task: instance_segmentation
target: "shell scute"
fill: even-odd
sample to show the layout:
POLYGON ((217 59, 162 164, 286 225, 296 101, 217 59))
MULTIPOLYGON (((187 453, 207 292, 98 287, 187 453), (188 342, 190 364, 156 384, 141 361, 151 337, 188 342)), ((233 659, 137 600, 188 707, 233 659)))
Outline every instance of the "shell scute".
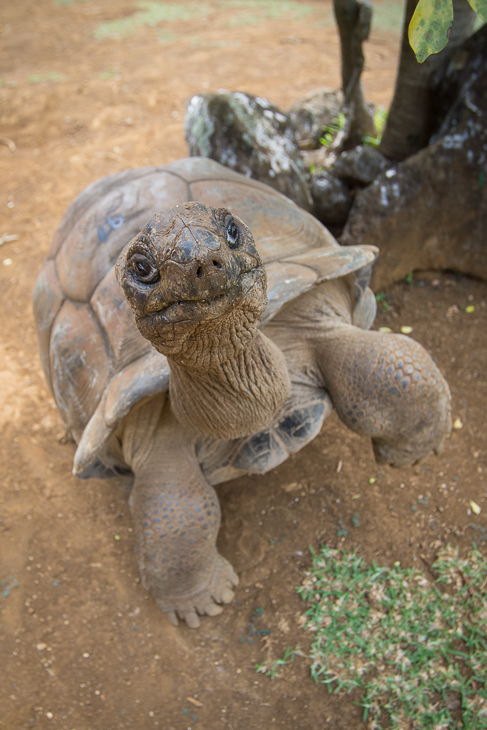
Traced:
POLYGON ((108 384, 100 401, 80 438, 74 460, 74 473, 78 475, 88 474, 87 470, 108 441, 114 429, 137 403, 144 399, 167 391, 169 387, 169 367, 166 357, 152 349, 148 354, 136 360, 115 375, 108 384))
MULTIPOLYGON (((243 176, 239 173, 232 170, 211 159, 196 156, 178 160, 165 166, 164 169, 179 176, 189 183, 196 181, 201 181, 215 179, 229 181, 234 180, 241 181, 243 176)), ((256 181, 248 179, 251 185, 256 181)))
POLYGON ((50 365, 53 383, 53 390, 57 405, 67 428, 78 442, 85 427, 102 396, 110 377, 110 364, 103 337, 92 312, 89 306, 67 300, 62 306, 52 328, 50 346, 50 365))
POLYGON ((121 370, 132 361, 144 355, 152 349, 151 344, 138 331, 132 312, 116 280, 114 268, 111 268, 105 277, 96 289, 90 301, 93 308, 100 322, 106 333, 111 346, 114 360, 112 366, 115 371, 121 370))
POLYGON ((33 295, 33 305, 37 328, 39 346, 41 362, 48 385, 52 391, 52 387, 49 352, 49 345, 52 325, 64 301, 64 296, 57 275, 55 264, 54 260, 47 260, 38 277, 33 295))
POLYGON ((104 412, 104 419, 107 426, 112 427, 118 423, 127 414, 131 407, 141 399, 168 390, 169 386, 169 365, 165 356, 152 349, 148 354, 132 363, 115 377, 108 387, 104 412))
POLYGON ((83 214, 97 204, 97 202, 111 191, 119 188, 132 181, 154 174, 159 168, 155 166, 147 167, 129 170, 114 174, 95 181, 86 187, 73 201, 64 215, 55 233, 51 242, 48 254, 48 258, 54 258, 68 235, 76 225, 83 214))
POLYGON ((262 319, 262 325, 265 326, 280 309, 285 304, 311 288, 316 283, 318 276, 314 270, 306 266, 290 263, 272 262, 266 266, 268 303, 262 319))
POLYGON ((321 247, 338 248, 339 245, 323 225, 284 196, 263 185, 254 185, 254 180, 247 183, 241 181, 211 180, 200 182, 193 182, 190 187, 193 198, 215 207, 225 207, 242 219, 250 229, 255 240, 260 255, 264 263, 296 255, 304 252, 311 248, 321 247))

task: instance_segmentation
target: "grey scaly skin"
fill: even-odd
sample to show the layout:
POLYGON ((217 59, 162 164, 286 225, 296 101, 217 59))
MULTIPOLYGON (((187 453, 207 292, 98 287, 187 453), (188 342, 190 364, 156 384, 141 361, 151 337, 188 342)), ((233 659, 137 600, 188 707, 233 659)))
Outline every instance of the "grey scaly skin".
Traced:
POLYGON ((196 628, 201 614, 216 615, 232 598, 238 579, 230 564, 215 549, 221 515, 216 494, 203 474, 198 458, 198 439, 239 439, 266 427, 274 420, 290 397, 308 384, 327 390, 342 422, 359 434, 371 436, 378 461, 403 467, 439 449, 451 426, 449 386, 425 350, 408 337, 365 331, 352 325, 353 283, 351 276, 321 284, 284 306, 262 331, 258 329, 266 303, 265 273, 248 227, 228 211, 188 202, 157 214, 123 250, 117 263, 117 278, 132 309, 139 331, 168 359, 171 371, 169 398, 163 395, 141 403, 128 415, 118 435, 125 460, 136 476, 130 503, 136 528, 139 566, 146 586, 151 588, 160 607, 176 625, 178 617, 196 628))

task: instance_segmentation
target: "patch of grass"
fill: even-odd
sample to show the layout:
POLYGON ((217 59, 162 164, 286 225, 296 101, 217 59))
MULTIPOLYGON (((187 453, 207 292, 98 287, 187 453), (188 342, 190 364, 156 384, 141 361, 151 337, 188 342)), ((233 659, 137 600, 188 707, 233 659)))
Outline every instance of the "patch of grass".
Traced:
POLYGON ((161 23, 188 20, 206 15, 209 11, 209 6, 205 3, 190 3, 182 5, 171 3, 149 2, 145 1, 136 4, 141 9, 132 16, 102 23, 94 30, 95 40, 114 39, 120 40, 128 37, 144 26, 154 27, 161 23))
POLYGON ((65 80, 65 76, 59 72, 53 71, 45 74, 39 74, 33 75, 28 77, 28 82, 32 84, 38 84, 46 82, 53 83, 59 83, 65 80))
POLYGON ((381 304, 383 312, 384 311, 389 311, 391 308, 387 301, 386 300, 386 296, 385 292, 381 291, 376 293, 375 297, 377 302, 381 304))
POLYGON ((323 136, 319 140, 323 146, 328 147, 333 141, 338 133, 345 127, 346 123, 346 118, 345 113, 341 112, 337 118, 333 119, 331 123, 323 128, 323 136))
POLYGON ((214 48, 227 48, 230 44, 233 49, 240 47, 241 45, 240 41, 236 41, 234 40, 230 41, 222 39, 212 39, 214 40, 204 39, 204 40, 198 37, 192 37, 190 41, 190 45, 195 47, 214 48))
POLYGON ((294 649, 288 646, 282 658, 273 661, 269 663, 267 662, 256 664, 255 668, 257 672, 263 673, 273 679, 279 677, 279 669, 284 666, 291 663, 297 655, 303 655, 299 645, 294 649))
MULTIPOLYGON (((390 568, 369 565, 355 553, 323 547, 313 558, 312 566, 298 591, 301 597, 309 606, 305 613, 306 629, 314 636, 310 652, 312 678, 317 682, 326 684, 331 692, 349 691, 357 687, 365 692, 361 704, 370 729, 413 730, 479 730, 487 727, 487 601, 487 560, 474 545, 466 559, 460 559, 458 551, 449 546, 440 552, 431 570, 437 577, 433 584, 417 569, 401 569, 399 562, 390 568)), ((288 651, 282 661, 290 657, 288 651)))
POLYGON ((272 17, 278 17, 283 13, 293 13, 295 17, 301 17, 310 13, 317 9, 315 5, 309 5, 291 0, 224 0, 221 6, 224 8, 234 7, 235 8, 252 8, 261 10, 272 15, 272 17))
POLYGON ((55 5, 60 6, 68 6, 77 2, 83 2, 87 0, 53 0, 55 1, 55 5))
POLYGON ((221 8, 250 9, 256 11, 246 15, 238 15, 226 24, 230 27, 237 26, 252 25, 270 20, 274 20, 283 18, 296 20, 304 17, 316 10, 316 6, 295 2, 291 0, 227 0, 222 4, 221 8))
POLYGON ((162 31, 157 34, 158 41, 163 45, 167 45, 175 41, 179 38, 178 34, 162 31))
POLYGON ((374 114, 374 122, 377 132, 377 136, 365 135, 363 139, 363 144, 372 146, 378 148, 382 139, 383 134, 386 126, 388 115, 388 111, 383 108, 384 107, 379 107, 374 114))
POLYGON ((112 80, 116 79, 120 77, 120 70, 116 67, 111 66, 104 69, 98 73, 98 78, 102 80, 112 80))

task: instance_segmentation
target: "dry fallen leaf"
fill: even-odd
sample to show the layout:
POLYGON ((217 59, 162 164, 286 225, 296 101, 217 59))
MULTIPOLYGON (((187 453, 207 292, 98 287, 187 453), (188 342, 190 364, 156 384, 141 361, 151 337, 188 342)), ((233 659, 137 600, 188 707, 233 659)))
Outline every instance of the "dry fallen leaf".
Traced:
POLYGON ((481 511, 481 507, 474 501, 473 500, 469 500, 469 504, 471 509, 474 514, 479 515, 481 511))
POLYGON ((282 487, 285 492, 288 493, 299 489, 303 486, 298 482, 292 482, 282 487))
POLYGON ((288 634, 290 630, 290 626, 288 621, 283 617, 281 617, 277 625, 277 628, 284 634, 288 634))
POLYGON ((203 705, 203 703, 196 699, 192 697, 189 696, 185 699, 189 702, 196 707, 202 707, 203 705))

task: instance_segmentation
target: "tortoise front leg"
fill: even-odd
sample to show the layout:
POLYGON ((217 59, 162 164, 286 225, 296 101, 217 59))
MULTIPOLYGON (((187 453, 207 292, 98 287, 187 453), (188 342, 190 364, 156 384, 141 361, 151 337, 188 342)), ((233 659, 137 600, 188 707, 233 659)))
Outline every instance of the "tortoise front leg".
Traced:
POLYGON ((352 430, 362 435, 371 436, 377 462, 400 466, 411 464, 425 457, 432 451, 438 453, 446 436, 451 430, 451 399, 448 386, 438 368, 424 348, 412 339, 402 335, 366 331, 348 324, 339 323, 316 341, 317 361, 340 419, 352 430))
POLYGON ((161 610, 177 625, 178 617, 194 628, 200 625, 198 614, 214 616, 222 612, 221 603, 230 603, 234 596, 232 589, 238 582, 238 578, 229 562, 217 552, 216 543, 220 522, 220 509, 216 493, 204 478, 196 458, 193 443, 166 406, 148 444, 141 437, 145 430, 143 426, 150 418, 150 404, 138 410, 124 432, 124 451, 135 474, 135 483, 129 500, 136 532, 136 549, 140 572, 145 587, 151 590, 161 610))

